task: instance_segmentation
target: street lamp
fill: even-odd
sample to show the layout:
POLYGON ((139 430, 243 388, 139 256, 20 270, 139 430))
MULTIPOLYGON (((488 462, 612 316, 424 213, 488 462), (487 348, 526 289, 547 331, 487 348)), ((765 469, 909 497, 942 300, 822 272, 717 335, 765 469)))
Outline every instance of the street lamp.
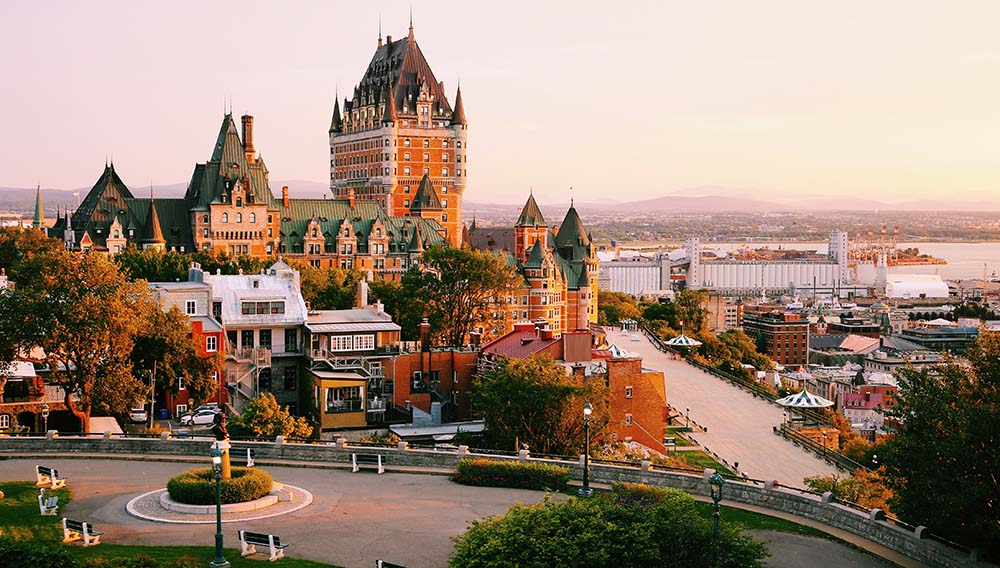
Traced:
POLYGON ((43 419, 43 431, 46 432, 48 431, 47 426, 47 422, 49 414, 49 407, 47 402, 43 401, 41 408, 41 415, 43 419))
POLYGON ((217 447, 213 447, 211 453, 213 473, 216 487, 216 521, 215 548, 215 560, 209 565, 215 568, 229 568, 230 564, 223 556, 223 537, 221 519, 221 490, 222 468, 222 460, 223 452, 217 447))
POLYGON ((872 457, 873 470, 878 468, 878 463, 877 454, 873 454, 872 457))
POLYGON ((709 478, 710 489, 713 502, 713 507, 714 529, 713 535, 714 555, 714 566, 718 568, 719 562, 719 545, 718 541, 719 535, 720 503, 722 496, 722 490, 724 483, 723 477, 716 471, 709 478))
POLYGON ((690 423, 689 416, 690 408, 688 407, 687 406, 685 414, 686 422, 686 428, 690 429, 690 423))
POLYGON ((826 432, 824 431, 822 432, 823 450, 823 459, 826 460, 827 440, 828 436, 826 432))
POLYGON ((787 412, 783 412, 782 414, 783 420, 783 424, 787 424, 788 420, 788 414, 787 412))
POLYGON ((589 427, 592 411, 592 407, 590 403, 586 402, 583 407, 585 434, 584 471, 583 469, 583 485, 578 491, 578 496, 585 497, 592 495, 592 490, 589 485, 589 447, 590 443, 589 432, 589 427))

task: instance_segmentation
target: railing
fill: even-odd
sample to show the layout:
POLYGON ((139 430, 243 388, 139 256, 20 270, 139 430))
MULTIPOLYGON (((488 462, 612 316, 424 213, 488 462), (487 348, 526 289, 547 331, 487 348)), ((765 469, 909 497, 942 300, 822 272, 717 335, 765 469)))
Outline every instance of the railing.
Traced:
MULTIPOLYGON (((309 351, 311 360, 324 362, 332 369, 359 369, 364 371, 366 377, 382 378, 384 375, 384 368, 381 363, 381 360, 372 361, 368 356, 362 355, 339 355, 333 354, 325 349, 312 349, 309 351)), ((373 354, 378 354, 377 349, 373 354)))
POLYGON ((239 362, 248 362, 253 364, 258 367, 271 367, 271 349, 260 347, 244 347, 242 348, 235 348, 227 351, 227 356, 239 362))
MULTIPOLYGON (((789 513, 847 531, 928 564, 947 566, 971 566, 972 551, 967 547, 931 533, 926 527, 908 524, 881 511, 839 499, 834 495, 781 484, 775 481, 724 476, 734 485, 727 492, 727 500, 789 513), (831 503, 842 507, 829 509, 831 503)), ((258 463, 273 459, 273 465, 280 465, 287 460, 350 463, 351 447, 365 447, 381 453, 392 453, 394 465, 412 465, 437 469, 453 467, 458 459, 480 457, 526 460, 540 459, 567 467, 575 477, 582 476, 582 461, 579 456, 542 455, 495 450, 471 450, 467 447, 408 449, 406 444, 371 443, 319 442, 312 440, 287 440, 279 439, 247 442, 233 437, 235 453, 250 447, 255 449, 258 463)), ((0 453, 61 454, 76 455, 94 453, 106 459, 119 455, 140 456, 160 453, 173 456, 203 457, 213 439, 207 436, 171 439, 169 433, 152 436, 60 432, 7 439, 0 447, 0 453)), ((711 470, 697 470, 615 460, 593 459, 590 479, 595 483, 636 482, 676 488, 692 494, 707 496, 709 492, 705 477, 711 470)))
POLYGON ((361 399, 351 399, 347 400, 326 402, 326 413, 332 413, 357 412, 364 410, 364 401, 361 399))
POLYGON ((776 427, 775 431, 798 445, 804 447, 821 456, 825 461, 830 462, 841 469, 852 472, 858 469, 871 470, 866 466, 849 458, 838 451, 827 447, 806 436, 805 436, 791 428, 786 424, 781 424, 780 427, 776 427))

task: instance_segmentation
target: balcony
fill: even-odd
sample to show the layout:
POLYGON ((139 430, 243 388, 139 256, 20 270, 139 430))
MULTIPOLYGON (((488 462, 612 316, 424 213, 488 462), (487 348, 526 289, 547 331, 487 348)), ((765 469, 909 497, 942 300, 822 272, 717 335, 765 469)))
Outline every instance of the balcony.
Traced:
POLYGON ((259 347, 245 347, 243 348, 232 348, 227 350, 227 357, 242 363, 250 363, 256 366, 265 368, 271 366, 271 360, 272 354, 270 349, 259 347))

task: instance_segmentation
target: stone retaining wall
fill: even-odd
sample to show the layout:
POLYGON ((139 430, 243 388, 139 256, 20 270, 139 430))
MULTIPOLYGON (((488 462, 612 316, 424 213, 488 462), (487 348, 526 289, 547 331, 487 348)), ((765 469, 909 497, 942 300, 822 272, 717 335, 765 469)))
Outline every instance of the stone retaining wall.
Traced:
MULTIPOLYGON (((922 529, 915 532, 887 522, 878 510, 865 513, 818 496, 774 486, 727 480, 724 489, 724 500, 753 505, 802 517, 852 533, 928 565, 949 568, 995 565, 978 562, 968 553, 921 537, 922 529)), ((244 459, 247 448, 253 449, 256 461, 280 461, 327 462, 351 464, 351 453, 381 454, 388 470, 395 466, 452 469, 461 457, 482 457, 504 460, 531 459, 525 451, 516 456, 469 454, 464 447, 455 452, 407 448, 404 442, 397 447, 363 447, 347 446, 346 442, 308 444, 284 443, 280 438, 274 442, 232 442, 232 459, 238 463, 244 459)), ((46 438, 5 438, 0 445, 0 452, 38 455, 74 453, 203 456, 207 465, 213 440, 202 438, 189 439, 92 437, 88 438, 50 436, 46 438)), ((591 464, 591 479, 594 483, 633 482, 679 489, 694 495, 709 496, 710 492, 705 476, 651 469, 645 462, 642 468, 591 464)), ((551 460, 536 460, 568 467, 573 478, 582 478, 583 463, 551 460)), ((68 477, 72 484, 72 473, 68 477)))

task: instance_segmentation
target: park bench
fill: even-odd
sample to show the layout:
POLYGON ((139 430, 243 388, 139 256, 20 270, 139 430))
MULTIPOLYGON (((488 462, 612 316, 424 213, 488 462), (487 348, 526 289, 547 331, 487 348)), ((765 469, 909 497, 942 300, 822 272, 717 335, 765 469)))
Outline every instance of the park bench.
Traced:
POLYGON ((66 478, 59 476, 56 469, 47 467, 46 466, 36 465, 36 473, 37 479, 36 486, 41 487, 47 486, 53 489, 64 487, 66 483, 66 478))
POLYGON ((352 472, 358 472, 361 465, 366 465, 377 466, 378 470, 378 474, 384 473, 383 458, 381 454, 360 454, 352 453, 352 472))
POLYGON ((57 514, 58 506, 58 496, 47 497, 45 488, 41 488, 38 500, 41 515, 49 516, 53 516, 57 514))
POLYGON ((289 545, 286 543, 282 544, 279 537, 275 535, 262 533, 258 533, 241 530, 238 533, 243 557, 251 555, 257 552, 256 546, 264 546, 268 547, 270 556, 269 560, 274 561, 283 557, 283 549, 289 545))
POLYGON ((393 563, 381 560, 376 560, 376 568, 407 568, 406 566, 393 563))
POLYGON ((62 522, 64 533, 63 543, 67 543, 82 539, 84 547, 99 544, 100 536, 105 533, 95 530, 91 524, 81 521, 63 518, 62 522))

